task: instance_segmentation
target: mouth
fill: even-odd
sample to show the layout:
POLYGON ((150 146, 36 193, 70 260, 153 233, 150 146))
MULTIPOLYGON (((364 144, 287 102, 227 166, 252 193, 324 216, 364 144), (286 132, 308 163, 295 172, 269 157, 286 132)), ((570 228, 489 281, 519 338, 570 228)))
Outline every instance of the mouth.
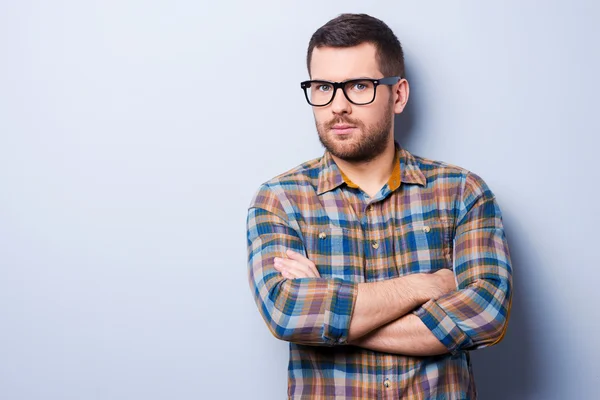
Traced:
POLYGON ((335 134, 339 135, 343 135, 348 134, 354 131, 356 128, 355 126, 347 124, 337 124, 332 126, 331 131, 335 134))

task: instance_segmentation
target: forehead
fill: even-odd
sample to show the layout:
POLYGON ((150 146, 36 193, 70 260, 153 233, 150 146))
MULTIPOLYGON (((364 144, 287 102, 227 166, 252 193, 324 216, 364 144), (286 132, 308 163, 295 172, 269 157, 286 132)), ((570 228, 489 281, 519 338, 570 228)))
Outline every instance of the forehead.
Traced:
POLYGON ((313 50, 312 58, 310 63, 311 69, 311 79, 318 80, 341 81, 354 78, 365 77, 378 78, 382 76, 379 67, 376 55, 376 49, 374 45, 370 43, 364 43, 357 46, 344 48, 330 47, 320 47, 313 50))

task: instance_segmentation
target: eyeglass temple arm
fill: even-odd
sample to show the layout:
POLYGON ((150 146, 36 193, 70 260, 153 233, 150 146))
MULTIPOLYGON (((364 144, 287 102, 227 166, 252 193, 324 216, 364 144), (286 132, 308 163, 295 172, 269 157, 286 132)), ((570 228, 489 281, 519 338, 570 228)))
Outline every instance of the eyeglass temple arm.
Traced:
POLYGON ((395 77, 389 77, 378 79, 378 84, 388 85, 392 85, 400 81, 402 78, 398 76, 393 76, 395 77))

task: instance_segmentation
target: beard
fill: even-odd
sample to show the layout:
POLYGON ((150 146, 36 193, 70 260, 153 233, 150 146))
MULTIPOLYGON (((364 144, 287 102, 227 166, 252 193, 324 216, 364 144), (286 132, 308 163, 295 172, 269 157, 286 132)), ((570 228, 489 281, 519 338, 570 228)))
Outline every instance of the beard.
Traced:
POLYGON ((392 128, 393 108, 393 102, 390 102, 386 110, 383 118, 375 124, 368 126, 358 120, 340 116, 326 123, 320 124, 316 123, 319 139, 324 148, 336 157, 345 161, 354 163, 371 161, 384 152, 388 143, 390 133, 392 128), (355 132, 349 137, 337 137, 330 131, 335 124, 349 124, 355 126, 355 132))

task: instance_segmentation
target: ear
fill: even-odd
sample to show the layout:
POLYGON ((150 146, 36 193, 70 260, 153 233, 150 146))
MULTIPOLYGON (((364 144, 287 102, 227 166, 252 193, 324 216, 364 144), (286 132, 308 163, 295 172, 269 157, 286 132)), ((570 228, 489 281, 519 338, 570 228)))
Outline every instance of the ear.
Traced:
POLYGON ((409 82, 405 79, 401 79, 397 84, 393 86, 395 99, 394 106, 394 113, 399 115, 403 111, 408 101, 410 89, 409 91, 409 82))

